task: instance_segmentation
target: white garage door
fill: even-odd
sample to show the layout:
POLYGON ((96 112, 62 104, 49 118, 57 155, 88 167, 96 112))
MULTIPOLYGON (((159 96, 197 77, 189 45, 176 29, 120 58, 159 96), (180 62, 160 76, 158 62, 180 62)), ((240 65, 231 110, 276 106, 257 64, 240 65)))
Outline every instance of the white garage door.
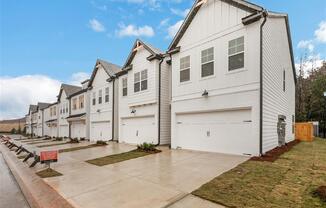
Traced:
POLYGON ((86 136, 86 125, 84 123, 78 122, 73 122, 71 125, 71 136, 72 138, 76 138, 80 139, 81 138, 85 138, 86 136))
POLYGON ((57 137, 57 127, 51 126, 50 129, 50 136, 53 137, 57 137))
POLYGON ((155 121, 154 116, 149 116, 151 117, 141 117, 129 118, 125 118, 121 120, 121 132, 120 139, 124 142, 132 144, 140 144, 145 142, 150 143, 157 143, 157 131, 155 125, 155 121))
POLYGON ((252 133, 251 110, 238 110, 234 111, 227 111, 203 113, 177 115, 176 134, 176 141, 175 146, 183 148, 203 151, 216 152, 235 154, 253 154, 256 148, 253 140, 252 133))
POLYGON ((91 129, 90 136, 91 136, 90 140, 92 141, 96 141, 101 140, 106 141, 110 140, 112 136, 111 127, 111 123, 108 121, 105 121, 101 122, 92 122, 91 125, 91 129))
POLYGON ((59 137, 68 137, 69 135, 69 126, 67 125, 60 125, 59 128, 59 137))

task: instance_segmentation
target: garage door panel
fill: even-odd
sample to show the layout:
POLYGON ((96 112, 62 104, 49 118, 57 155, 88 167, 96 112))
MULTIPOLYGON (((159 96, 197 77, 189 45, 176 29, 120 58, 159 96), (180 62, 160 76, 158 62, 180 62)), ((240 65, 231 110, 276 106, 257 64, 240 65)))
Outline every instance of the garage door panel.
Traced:
POLYGON ((191 149, 203 151, 228 153, 235 154, 249 154, 253 152, 254 146, 252 140, 252 135, 251 110, 239 110, 237 111, 229 111, 193 114, 177 115, 177 126, 176 130, 178 145, 179 146, 185 149, 191 149))
POLYGON ((144 142, 151 143, 155 143, 156 139, 156 130, 155 125, 156 127, 154 116, 152 117, 145 117, 129 118, 125 118, 121 120, 121 140, 127 143, 134 144, 139 144, 144 142))
POLYGON ((106 122, 92 122, 91 125, 91 140, 94 141, 102 140, 107 141, 111 139, 112 134, 111 127, 111 123, 108 121, 104 121, 106 122))

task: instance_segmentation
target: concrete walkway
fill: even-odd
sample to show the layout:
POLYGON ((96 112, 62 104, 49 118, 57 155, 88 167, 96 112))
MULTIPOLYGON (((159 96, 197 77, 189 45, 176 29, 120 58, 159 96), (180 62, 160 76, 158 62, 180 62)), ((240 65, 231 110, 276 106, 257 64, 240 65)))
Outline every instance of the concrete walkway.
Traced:
POLYGON ((29 208, 29 206, 19 187, 17 183, 6 164, 3 158, 3 156, 1 152, 0 153, 0 207, 7 208, 18 208, 16 207, 23 208, 29 208))

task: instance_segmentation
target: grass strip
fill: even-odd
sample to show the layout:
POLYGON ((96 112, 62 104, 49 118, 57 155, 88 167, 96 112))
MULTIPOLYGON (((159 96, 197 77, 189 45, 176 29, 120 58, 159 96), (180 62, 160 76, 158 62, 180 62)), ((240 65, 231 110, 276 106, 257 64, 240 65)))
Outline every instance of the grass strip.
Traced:
POLYGON ((37 141, 24 143, 30 145, 36 144, 40 144, 44 143, 55 142, 52 140, 43 140, 41 141, 37 141))
POLYGON ((94 159, 86 161, 87 162, 94 165, 99 166, 103 166, 111 164, 118 163, 124 161, 141 157, 161 152, 160 150, 153 151, 151 152, 147 152, 136 149, 131 151, 118 154, 112 155, 107 156, 94 159))
POLYGON ((45 147, 58 146, 62 145, 71 144, 68 142, 64 142, 66 143, 59 143, 49 144, 39 145, 35 147, 41 148, 45 147))
POLYGON ((35 174, 42 178, 46 178, 53 177, 62 176, 62 174, 50 168, 48 168, 46 169, 38 172, 35 174))
POLYGON ((313 142, 302 142, 293 147, 290 151, 280 155, 278 159, 273 162, 259 161, 248 161, 221 175, 197 189, 192 194, 207 200, 229 207, 273 207, 277 208, 290 207, 306 208, 317 207, 326 207, 326 202, 324 202, 313 194, 318 187, 325 185, 326 181, 326 140, 318 139, 313 142))
POLYGON ((60 149, 59 152, 60 153, 70 152, 80 150, 92 148, 97 147, 105 146, 107 145, 99 144, 90 144, 92 145, 83 146, 75 147, 64 149, 60 149))

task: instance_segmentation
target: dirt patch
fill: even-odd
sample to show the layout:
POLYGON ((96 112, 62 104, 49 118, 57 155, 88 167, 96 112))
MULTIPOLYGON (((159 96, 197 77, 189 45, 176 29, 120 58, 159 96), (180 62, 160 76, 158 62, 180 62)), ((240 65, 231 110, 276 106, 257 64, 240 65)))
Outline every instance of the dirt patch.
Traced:
POLYGON ((281 155, 290 150, 296 145, 301 142, 297 140, 295 140, 288 143, 283 146, 279 147, 277 147, 267 152, 262 156, 258 157, 253 157, 249 160, 256 161, 262 161, 273 162, 278 159, 281 155))
POLYGON ((62 176, 62 174, 50 168, 47 168, 47 169, 37 172, 36 174, 42 178, 46 178, 53 177, 62 176))
POLYGON ((161 152, 160 150, 147 151, 143 151, 138 149, 118 154, 112 155, 107 156, 86 161, 87 162, 94 165, 99 166, 103 166, 116 163, 122 162, 128 160, 146 156, 148 155, 155 154, 161 152))
POLYGON ((318 187, 314 192, 313 190, 313 196, 318 197, 324 202, 326 202, 326 186, 322 186, 318 187))

